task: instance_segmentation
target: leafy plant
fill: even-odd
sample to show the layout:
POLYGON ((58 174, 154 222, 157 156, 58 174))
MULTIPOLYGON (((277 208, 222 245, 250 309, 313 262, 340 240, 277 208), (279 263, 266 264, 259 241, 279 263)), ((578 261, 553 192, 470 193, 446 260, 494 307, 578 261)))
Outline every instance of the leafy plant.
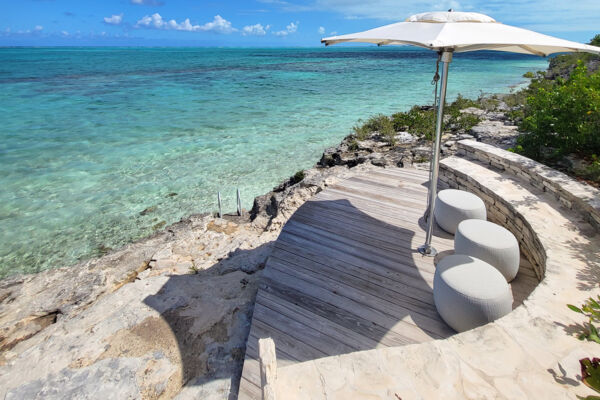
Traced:
MULTIPOLYGON (((396 142, 396 132, 401 131, 406 131, 418 137, 424 138, 428 140, 432 139, 435 129, 436 113, 434 108, 428 107, 413 106, 409 111, 393 113, 390 117, 380 114, 370 117, 366 122, 357 124, 353 127, 354 137, 359 140, 365 140, 372 133, 377 132, 385 140, 393 146, 396 142)), ((471 107, 481 108, 480 104, 477 100, 468 99, 459 95, 456 100, 445 107, 445 119, 443 131, 452 130, 456 131, 460 130, 467 131, 480 122, 480 118, 472 114, 466 113, 461 113, 460 110, 471 107)))
POLYGON ((305 174, 304 170, 299 170, 294 174, 292 178, 294 182, 293 183, 295 184, 300 182, 305 178, 305 174))
MULTIPOLYGON (((581 373, 583 383, 600 394, 600 358, 594 358, 590 360, 589 358, 584 358, 579 361, 581 368, 581 373)), ((600 398, 599 396, 587 396, 584 400, 599 400, 600 398)))
POLYGON ((414 106, 407 112, 399 112, 392 115, 391 119, 393 126, 396 131, 406 131, 418 137, 423 137, 429 140, 432 138, 435 127, 435 113, 433 109, 424 109, 418 106, 414 106))
POLYGON ((359 120, 357 125, 353 126, 353 133, 355 137, 359 140, 366 140, 369 136, 370 132, 368 128, 365 124, 361 124, 362 120, 359 120))
POLYGON ((584 168, 575 171, 577 174, 586 179, 596 182, 600 182, 600 160, 597 155, 591 155, 591 163, 584 168))
POLYGON ((584 326, 584 332, 577 337, 581 340, 593 341, 600 344, 600 336, 598 335, 598 331, 594 324, 600 322, 600 304, 597 302, 600 301, 600 296, 597 296, 598 301, 597 301, 590 297, 580 308, 570 304, 567 305, 568 308, 575 312, 582 314, 588 318, 588 322, 584 326))
POLYGON ((356 139, 352 139, 348 144, 348 149, 352 151, 355 151, 359 149, 359 145, 356 139))
POLYGON ((454 102, 450 103, 448 107, 448 108, 453 109, 460 110, 472 107, 477 108, 481 108, 481 106, 479 102, 475 100, 469 99, 464 97, 460 94, 458 94, 458 95, 454 102))
POLYGON ((600 71, 594 74, 588 74, 585 66, 580 61, 569 79, 565 80, 558 78, 554 81, 535 78, 527 91, 528 95, 523 112, 523 118, 519 126, 520 130, 528 133, 518 137, 518 143, 522 146, 524 155, 542 161, 559 157, 566 154, 575 153, 582 157, 600 154, 600 71))

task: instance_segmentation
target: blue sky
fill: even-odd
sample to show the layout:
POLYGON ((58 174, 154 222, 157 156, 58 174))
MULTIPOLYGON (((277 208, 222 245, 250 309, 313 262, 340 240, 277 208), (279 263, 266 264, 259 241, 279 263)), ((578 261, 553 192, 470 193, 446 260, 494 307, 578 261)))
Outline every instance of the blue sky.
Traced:
POLYGON ((320 38, 337 33, 350 33, 405 19, 412 14, 425 11, 453 9, 457 11, 475 11, 487 14, 501 22, 526 28, 572 40, 586 42, 600 31, 600 0, 559 1, 555 0, 366 0, 243 0, 221 1, 173 0, 0 0, 2 11, 0 18, 0 46, 25 45, 75 45, 218 46, 318 46, 320 38))

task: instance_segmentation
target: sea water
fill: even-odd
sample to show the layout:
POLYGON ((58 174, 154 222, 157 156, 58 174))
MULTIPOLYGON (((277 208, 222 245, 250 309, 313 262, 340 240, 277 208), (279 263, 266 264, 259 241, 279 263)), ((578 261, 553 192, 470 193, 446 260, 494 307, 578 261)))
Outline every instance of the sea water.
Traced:
MULTIPOLYGON (((250 208, 254 197, 264 193, 296 171, 314 166, 324 148, 338 143, 358 120, 377 113, 389 114, 417 104, 432 104, 436 54, 413 48, 337 47, 329 48, 245 49, 181 48, 0 48, 0 277, 70 265, 145 236, 190 214, 215 211, 217 192, 222 192, 224 211, 234 211, 236 187, 240 189, 244 208, 250 208)), ((524 82, 523 73, 546 68, 548 60, 522 55, 488 52, 456 54, 449 70, 449 101, 459 93, 474 98, 482 93, 503 93, 524 82)))

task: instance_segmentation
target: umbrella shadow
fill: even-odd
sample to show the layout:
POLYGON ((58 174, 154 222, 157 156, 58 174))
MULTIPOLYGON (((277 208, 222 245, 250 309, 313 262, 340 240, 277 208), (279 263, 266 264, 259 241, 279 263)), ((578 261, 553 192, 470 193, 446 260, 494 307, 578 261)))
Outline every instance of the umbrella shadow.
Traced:
POLYGON ((278 360, 283 365, 385 346, 398 346, 449 337, 456 333, 443 322, 437 313, 433 300, 432 284, 434 268, 432 260, 418 253, 415 230, 422 231, 425 224, 412 210, 407 210, 407 216, 402 216, 402 211, 382 208, 376 211, 376 216, 369 215, 346 199, 333 200, 313 200, 300 207, 285 226, 266 265, 257 298, 247 350, 249 358, 256 358, 257 340, 263 337, 272 337, 275 341, 278 360))
POLYGON ((148 328, 146 332, 136 331, 136 338, 143 342, 149 336, 155 344, 155 356, 158 360, 166 355, 177 369, 164 384, 168 390, 171 385, 181 388, 180 398, 203 398, 216 391, 226 392, 225 397, 232 399, 237 398, 238 387, 257 288, 261 273, 273 243, 269 242, 251 250, 237 249, 209 268, 185 275, 171 275, 158 292, 145 298, 143 302, 158 312, 160 317, 141 325, 148 328))

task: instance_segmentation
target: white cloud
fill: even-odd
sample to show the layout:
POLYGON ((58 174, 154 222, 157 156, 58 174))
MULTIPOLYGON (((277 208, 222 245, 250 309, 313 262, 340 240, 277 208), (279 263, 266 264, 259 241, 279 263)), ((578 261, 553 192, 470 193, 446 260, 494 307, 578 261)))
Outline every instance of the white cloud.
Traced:
POLYGON ((111 25, 117 25, 121 24, 123 18, 123 14, 122 13, 117 15, 113 15, 110 17, 103 17, 104 23, 111 25))
POLYGON ((534 0, 525 1, 521 0, 374 0, 367 1, 361 0, 314 0, 310 1, 288 0, 259 0, 264 3, 269 3, 285 11, 315 11, 336 13, 347 19, 375 19, 387 22, 403 21, 412 14, 428 11, 439 10, 444 11, 451 8, 457 11, 468 11, 484 13, 504 23, 549 33, 556 32, 580 32, 587 31, 598 32, 598 17, 600 13, 600 0, 560 1, 534 0))
POLYGON ((224 19, 219 15, 216 15, 213 21, 200 26, 199 30, 206 31, 211 31, 219 33, 223 33, 228 34, 238 30, 233 28, 231 22, 224 19))
POLYGON ((34 31, 39 32, 43 30, 43 26, 39 25, 37 25, 34 27, 34 31))
POLYGON ((325 34, 326 30, 325 28, 321 26, 321 27, 318 28, 318 33, 322 35, 325 34))
POLYGON ((270 28, 270 25, 263 26, 262 24, 254 24, 256 25, 251 25, 243 27, 242 31, 242 35, 247 36, 264 36, 270 28))
POLYGON ((201 31, 228 34, 237 31, 230 22, 226 20, 219 15, 216 15, 212 21, 202 25, 193 25, 188 18, 179 23, 173 19, 166 21, 160 14, 156 13, 150 16, 145 16, 136 23, 135 27, 140 27, 153 29, 172 30, 195 32, 201 31))
POLYGON ((137 5, 156 6, 162 6, 164 3, 160 1, 156 0, 130 0, 130 3, 133 4, 137 5))
POLYGON ((68 37, 70 35, 68 31, 64 30, 62 32, 61 30, 61 35, 65 37, 68 37))
POLYGON ((273 32, 274 35, 279 36, 286 36, 293 33, 297 32, 298 28, 299 22, 291 22, 290 24, 286 26, 286 30, 279 31, 275 32, 273 32))

